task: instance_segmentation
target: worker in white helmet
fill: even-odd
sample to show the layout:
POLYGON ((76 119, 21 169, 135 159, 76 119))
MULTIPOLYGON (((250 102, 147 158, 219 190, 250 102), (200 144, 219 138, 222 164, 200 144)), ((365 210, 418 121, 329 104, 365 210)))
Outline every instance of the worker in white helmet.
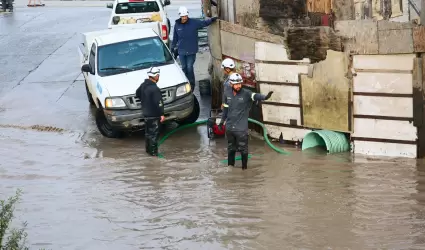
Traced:
POLYGON ((209 19, 203 20, 193 19, 189 18, 189 13, 186 7, 183 6, 179 8, 179 14, 180 18, 175 21, 173 39, 171 46, 171 50, 173 54, 179 56, 182 69, 189 81, 192 87, 192 92, 195 88, 195 83, 194 64, 196 59, 196 55, 198 51, 198 30, 208 26, 215 21, 216 21, 217 17, 213 17, 209 19))
MULTIPOLYGON (((230 58, 227 58, 222 61, 221 68, 223 69, 224 77, 225 75, 225 80, 223 84, 224 86, 223 90, 223 94, 222 99, 224 104, 224 93, 226 92, 226 88, 231 88, 229 81, 229 76, 233 73, 235 73, 236 67, 234 60, 230 58)), ((221 107, 223 110, 223 103, 221 107)))
POLYGON ((145 121, 145 143, 146 151, 149 155, 154 156, 158 156, 158 146, 159 132, 160 122, 163 122, 165 120, 164 113, 164 105, 160 88, 157 85, 160 75, 160 69, 156 67, 151 67, 147 73, 148 77, 139 87, 136 91, 136 96, 140 99, 141 103, 142 111, 145 121))
POLYGON ((243 170, 247 169, 248 157, 248 122, 249 114, 253 101, 259 101, 268 100, 274 92, 270 91, 267 95, 256 93, 242 87, 243 80, 241 75, 237 73, 232 73, 229 78, 229 82, 232 88, 226 88, 224 97, 224 109, 222 119, 218 127, 221 129, 226 121, 226 135, 228 142, 228 166, 234 166, 235 162, 235 156, 236 152, 240 152, 241 156, 243 170))

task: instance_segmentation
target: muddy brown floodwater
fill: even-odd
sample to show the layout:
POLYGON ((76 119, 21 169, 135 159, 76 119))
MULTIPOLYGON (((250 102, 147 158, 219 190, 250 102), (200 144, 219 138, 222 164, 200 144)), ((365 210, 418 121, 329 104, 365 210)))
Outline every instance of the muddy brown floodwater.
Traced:
MULTIPOLYGON (((166 159, 147 158, 144 152, 144 137, 139 134, 120 140, 105 139, 97 131, 80 74, 76 49, 80 32, 104 28, 110 13, 107 8, 45 9, 17 8, 14 14, 0 17, 0 48, 9 48, 0 52, 0 200, 13 195, 18 187, 23 189, 22 202, 16 207, 14 227, 27 220, 28 243, 31 249, 87 249, 91 250, 176 249, 268 249, 425 249, 425 165, 423 160, 376 158, 347 154, 327 155, 319 150, 302 151, 298 148, 286 148, 293 153, 288 156, 276 154, 263 141, 252 138, 250 142, 250 153, 254 155, 246 171, 241 170, 240 163, 233 169, 218 163, 227 156, 224 139, 208 140, 205 126, 187 129, 170 137, 160 148, 166 159)), ((205 53, 196 58, 197 80, 206 76, 208 58, 205 53)), ((201 98, 203 118, 208 112, 208 98, 201 98)))
POLYGON ((2 157, 0 168, 1 194, 12 194, 18 186, 24 189, 23 199, 17 210, 18 221, 27 221, 31 249, 45 247, 53 249, 329 249, 424 249, 425 221, 425 174, 424 167, 415 161, 398 159, 368 159, 346 155, 326 155, 317 151, 302 152, 292 148, 290 156, 277 155, 258 140, 251 140, 251 152, 256 156, 251 160, 248 171, 242 171, 239 167, 229 168, 218 163, 225 155, 225 141, 218 139, 209 144, 204 126, 180 132, 168 140, 161 149, 167 159, 148 159, 143 153, 143 138, 138 136, 118 141, 92 138, 90 134, 46 132, 35 132, 30 130, 2 129, 0 133, 0 150, 2 157))

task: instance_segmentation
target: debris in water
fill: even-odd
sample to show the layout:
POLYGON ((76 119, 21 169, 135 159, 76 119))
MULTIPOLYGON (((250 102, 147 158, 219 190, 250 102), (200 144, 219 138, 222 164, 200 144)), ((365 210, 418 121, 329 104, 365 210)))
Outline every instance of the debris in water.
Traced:
POLYGON ((24 126, 8 124, 0 124, 0 128, 11 128, 27 130, 34 130, 44 132, 52 132, 61 133, 65 131, 64 129, 56 127, 50 126, 36 125, 28 126, 24 126))

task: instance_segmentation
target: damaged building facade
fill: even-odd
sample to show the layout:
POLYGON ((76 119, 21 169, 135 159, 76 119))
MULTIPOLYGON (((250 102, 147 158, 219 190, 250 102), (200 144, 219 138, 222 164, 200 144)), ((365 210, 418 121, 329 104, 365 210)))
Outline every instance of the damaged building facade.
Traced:
POLYGON ((209 28, 209 43, 212 57, 210 71, 212 78, 213 108, 220 107, 223 75, 220 66, 222 59, 229 57, 237 61, 237 70, 244 78, 244 86, 263 93, 274 91, 272 98, 258 106, 253 107, 252 116, 265 124, 271 138, 282 138, 286 141, 302 142, 305 136, 312 131, 327 130, 345 134, 350 139, 352 152, 369 155, 420 158, 425 157, 425 115, 424 108, 425 88, 425 26, 425 15, 421 11, 425 1, 415 0, 229 0, 218 0, 217 8, 213 7, 205 0, 203 6, 205 15, 218 14, 221 20, 209 28))

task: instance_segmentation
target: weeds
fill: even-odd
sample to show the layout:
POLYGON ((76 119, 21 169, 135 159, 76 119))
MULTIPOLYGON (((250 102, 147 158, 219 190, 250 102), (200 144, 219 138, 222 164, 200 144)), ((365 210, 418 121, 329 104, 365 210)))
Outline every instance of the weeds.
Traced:
POLYGON ((9 228, 14 217, 13 215, 16 203, 19 201, 21 195, 21 191, 22 190, 18 189, 15 196, 11 197, 7 200, 0 200, 0 250, 28 250, 29 248, 25 246, 27 234, 24 230, 25 230, 27 224, 25 222, 22 229, 11 229, 9 228))

